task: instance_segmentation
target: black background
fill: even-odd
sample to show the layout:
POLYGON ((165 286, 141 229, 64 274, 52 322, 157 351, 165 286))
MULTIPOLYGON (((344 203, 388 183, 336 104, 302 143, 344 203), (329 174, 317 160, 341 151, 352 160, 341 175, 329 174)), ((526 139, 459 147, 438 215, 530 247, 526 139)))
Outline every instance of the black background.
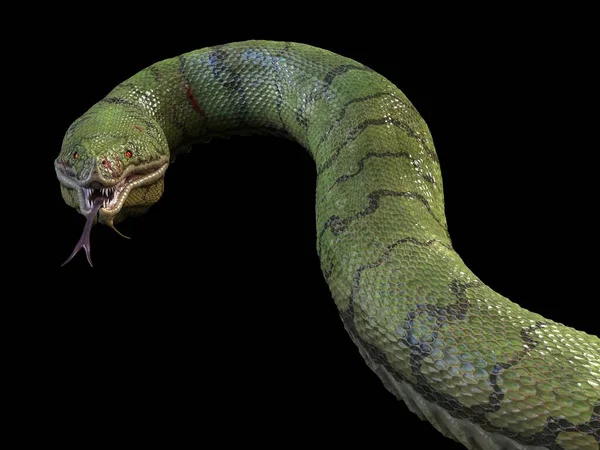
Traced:
POLYGON ((18 339, 27 345, 23 375, 30 383, 35 414, 48 423, 49 439, 70 440, 77 428, 84 443, 123 429, 129 441, 165 438, 169 442, 190 435, 200 445, 212 442, 287 446, 320 444, 413 447, 406 443, 415 437, 430 448, 463 448, 444 438, 398 403, 366 366, 344 330, 320 270, 315 247, 314 191, 316 178, 313 161, 299 145, 280 139, 264 137, 218 139, 180 157, 167 171, 165 196, 144 217, 127 221, 118 228, 133 239, 126 241, 104 226, 92 231, 93 270, 81 253, 65 268, 59 267, 79 238, 85 219, 63 203, 52 165, 67 126, 120 82, 158 60, 206 46, 251 38, 296 41, 326 48, 366 64, 395 83, 421 112, 432 132, 442 167, 448 221, 454 246, 470 268, 488 285, 525 307, 589 333, 598 334, 597 295, 593 289, 596 269, 596 172, 592 158, 596 151, 597 112, 588 108, 597 102, 591 44, 583 26, 576 34, 551 23, 514 20, 451 22, 440 28, 424 21, 424 12, 389 19, 364 16, 362 11, 345 11, 352 16, 342 20, 332 11, 305 17, 293 10, 270 17, 235 9, 199 14, 182 7, 166 6, 155 17, 145 17, 134 6, 124 14, 97 10, 56 19, 40 29, 40 44, 28 53, 23 90, 31 118, 25 137, 36 136, 35 183, 30 236, 31 249, 21 251, 26 282, 18 283, 24 318, 18 339))

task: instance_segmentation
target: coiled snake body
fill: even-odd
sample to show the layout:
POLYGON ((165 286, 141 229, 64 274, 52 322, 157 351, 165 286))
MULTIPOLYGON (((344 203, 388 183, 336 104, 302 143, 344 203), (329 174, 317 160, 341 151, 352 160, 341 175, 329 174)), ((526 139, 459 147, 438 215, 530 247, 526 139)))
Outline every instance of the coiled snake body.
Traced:
POLYGON ((441 174, 430 131, 412 104, 390 81, 356 61, 307 45, 279 42, 247 41, 202 49, 154 64, 125 81, 73 123, 67 131, 55 167, 65 202, 87 217, 85 231, 72 256, 81 248, 89 252, 89 232, 95 220, 112 227, 126 217, 142 214, 161 197, 166 168, 178 150, 209 137, 249 132, 273 133, 295 139, 311 153, 317 167, 317 246, 323 272, 346 328, 369 366, 379 375, 386 387, 422 418, 430 421, 439 431, 473 449, 599 450, 600 443, 600 339, 554 322, 522 308, 488 288, 465 265, 453 249, 447 232, 441 174))

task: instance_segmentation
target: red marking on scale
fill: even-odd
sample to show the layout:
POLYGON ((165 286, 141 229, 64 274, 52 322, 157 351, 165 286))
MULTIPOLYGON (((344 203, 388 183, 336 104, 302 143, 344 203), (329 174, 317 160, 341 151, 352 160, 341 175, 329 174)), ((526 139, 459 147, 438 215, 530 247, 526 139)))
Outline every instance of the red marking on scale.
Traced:
POLYGON ((116 171, 113 168, 109 160, 108 159, 104 159, 102 162, 102 165, 108 169, 110 173, 113 178, 116 178, 118 174, 115 174, 116 171))
POLYGON ((196 112, 200 114, 200 118, 203 119, 205 118, 205 112, 200 106, 197 100, 193 94, 191 88, 189 84, 185 84, 186 96, 190 102, 192 107, 196 112))
POLYGON ((143 132, 143 131, 142 127, 138 125, 134 125, 134 128, 138 130, 139 132, 143 132))

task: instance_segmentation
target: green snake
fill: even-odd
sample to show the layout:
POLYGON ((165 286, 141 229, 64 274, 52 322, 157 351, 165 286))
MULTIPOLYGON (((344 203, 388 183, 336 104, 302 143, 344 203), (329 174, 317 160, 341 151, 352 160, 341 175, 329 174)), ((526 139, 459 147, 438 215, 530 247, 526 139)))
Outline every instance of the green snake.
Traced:
POLYGON ((487 287, 467 268, 452 246, 446 224, 441 173, 430 131, 413 105, 395 85, 363 64, 322 49, 290 42, 249 41, 204 48, 153 64, 122 83, 82 115, 67 130, 55 168, 65 202, 87 218, 84 233, 68 261, 83 247, 89 258, 89 234, 96 221, 113 228, 120 220, 145 213, 162 195, 165 172, 177 153, 217 135, 267 133, 294 139, 311 153, 317 168, 316 216, 317 248, 323 272, 348 333, 371 369, 382 379, 384 385, 423 419, 429 420, 439 431, 473 449, 600 450, 600 339, 525 310, 487 287))

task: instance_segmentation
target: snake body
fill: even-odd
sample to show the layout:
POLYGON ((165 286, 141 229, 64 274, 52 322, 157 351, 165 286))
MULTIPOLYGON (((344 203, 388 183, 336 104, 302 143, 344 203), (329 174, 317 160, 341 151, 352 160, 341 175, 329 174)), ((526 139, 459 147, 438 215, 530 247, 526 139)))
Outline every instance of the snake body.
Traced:
POLYGON ((89 250, 89 230, 95 221, 111 226, 130 216, 142 214, 161 197, 165 172, 176 152, 214 136, 249 133, 270 133, 294 139, 311 153, 318 173, 316 199, 317 248, 323 272, 348 333, 366 361, 390 391, 440 431, 471 449, 600 450, 600 339, 529 312, 490 289, 468 269, 453 248, 447 230, 440 167, 428 126, 404 94, 386 78, 352 59, 303 44, 262 41, 247 41, 201 49, 153 64, 120 84, 68 128, 55 167, 64 200, 89 219, 79 247, 89 250))

